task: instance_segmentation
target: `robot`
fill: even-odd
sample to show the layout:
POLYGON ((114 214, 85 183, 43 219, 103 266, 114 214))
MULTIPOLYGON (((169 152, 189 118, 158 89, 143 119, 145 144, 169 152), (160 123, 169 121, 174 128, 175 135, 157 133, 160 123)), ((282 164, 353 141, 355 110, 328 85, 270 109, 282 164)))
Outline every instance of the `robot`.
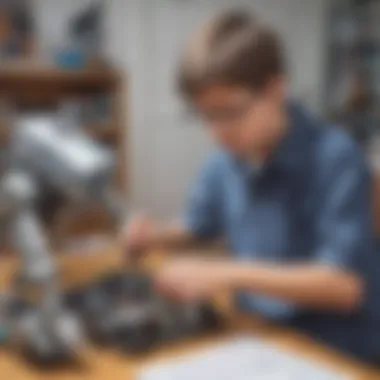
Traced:
POLYGON ((61 112, 51 115, 30 115, 19 120, 14 129, 0 182, 0 218, 7 231, 11 244, 20 257, 21 266, 13 287, 11 299, 23 300, 22 314, 19 307, 14 305, 9 308, 9 316, 12 341, 20 348, 35 359, 45 362, 65 360, 76 355, 81 345, 85 340, 84 328, 75 314, 65 308, 57 279, 57 270, 39 213, 36 207, 36 202, 43 188, 49 187, 71 202, 81 207, 95 203, 102 206, 116 221, 123 221, 125 214, 124 200, 112 185, 115 162, 112 152, 89 137, 78 124, 72 108, 64 107, 61 112))
POLYGON ((11 322, 11 341, 34 361, 41 363, 60 363, 80 356, 81 347, 89 339, 128 352, 144 352, 159 343, 191 335, 197 332, 210 331, 220 326, 220 318, 210 304, 199 303, 184 305, 173 302, 156 293, 150 277, 135 271, 115 273, 88 286, 70 293, 63 293, 59 287, 57 270, 37 205, 37 200, 45 188, 52 189, 80 209, 91 204, 101 205, 116 222, 124 222, 127 215, 125 203, 112 184, 112 179, 115 167, 113 155, 108 149, 92 140, 76 123, 77 119, 71 109, 64 108, 58 115, 46 116, 29 116, 19 122, 13 134, 4 171, 0 180, 0 219, 5 223, 10 240, 21 260, 21 265, 10 299, 15 301, 7 309, 9 314, 7 319, 11 322))

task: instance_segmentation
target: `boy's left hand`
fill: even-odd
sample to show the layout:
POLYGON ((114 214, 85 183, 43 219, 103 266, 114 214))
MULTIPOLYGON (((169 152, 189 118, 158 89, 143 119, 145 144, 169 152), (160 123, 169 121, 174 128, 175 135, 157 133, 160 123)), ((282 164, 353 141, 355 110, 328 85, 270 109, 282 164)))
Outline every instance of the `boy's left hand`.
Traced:
POLYGON ((233 264, 230 262, 223 262, 216 260, 188 259, 180 258, 169 261, 159 272, 156 277, 156 285, 159 291, 163 292, 168 295, 183 300, 199 300, 206 299, 217 294, 218 292, 229 289, 232 285, 232 273, 233 264))

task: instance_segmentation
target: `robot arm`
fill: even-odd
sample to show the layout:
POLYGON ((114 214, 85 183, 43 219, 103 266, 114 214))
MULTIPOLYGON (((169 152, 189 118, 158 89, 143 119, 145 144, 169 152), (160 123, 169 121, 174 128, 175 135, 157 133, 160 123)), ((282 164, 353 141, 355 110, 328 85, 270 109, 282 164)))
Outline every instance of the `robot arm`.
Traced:
POLYGON ((10 171, 4 175, 0 185, 0 202, 9 221, 9 231, 11 243, 21 259, 21 268, 16 280, 15 295, 17 299, 35 304, 34 312, 21 317, 15 324, 14 329, 18 343, 36 358, 46 360, 58 356, 70 354, 80 338, 80 331, 76 322, 72 317, 64 314, 59 291, 56 281, 56 268, 48 246, 42 226, 33 208, 38 189, 36 181, 29 175, 21 171, 10 171))
POLYGON ((39 282, 47 280, 55 275, 55 270, 42 227, 38 218, 34 211, 33 207, 37 194, 38 189, 36 181, 29 175, 21 171, 10 171, 4 175, 0 184, 0 202, 9 222, 9 230, 11 242, 14 248, 20 256, 23 276, 39 282))
POLYGON ((123 221, 126 213, 125 201, 120 194, 112 184, 115 166, 114 153, 89 137, 81 128, 73 126, 73 120, 42 116, 36 116, 20 121, 13 141, 12 160, 17 167, 21 167, 34 178, 38 179, 65 197, 71 203, 83 205, 94 203, 102 206, 105 210, 116 222, 123 221))

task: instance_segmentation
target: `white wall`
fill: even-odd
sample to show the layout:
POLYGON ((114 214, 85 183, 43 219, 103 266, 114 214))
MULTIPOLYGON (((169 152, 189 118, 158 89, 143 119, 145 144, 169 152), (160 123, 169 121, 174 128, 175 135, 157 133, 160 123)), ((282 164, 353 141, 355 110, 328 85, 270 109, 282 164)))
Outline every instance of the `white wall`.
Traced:
POLYGON ((295 94, 306 101, 314 110, 322 110, 326 76, 325 71, 326 56, 327 50, 325 46, 327 40, 326 29, 328 14, 329 0, 291 0, 290 7, 291 11, 289 12, 285 27, 289 32, 284 36, 287 38, 286 42, 289 48, 289 54, 292 83, 292 87, 295 94))
MULTIPOLYGON (((246 4, 266 20, 276 26, 281 32, 288 46, 293 92, 303 97, 314 109, 318 109, 322 103, 324 80, 323 70, 324 54, 324 23, 328 0, 147 0, 105 0, 109 5, 106 25, 107 35, 106 50, 110 56, 123 70, 128 81, 129 94, 125 108, 129 123, 129 163, 131 178, 131 202, 134 208, 144 208, 162 217, 169 217, 178 212, 191 179, 202 158, 210 146, 200 127, 185 125, 174 109, 167 76, 168 68, 172 63, 178 43, 191 25, 197 26, 197 16, 187 16, 186 21, 182 7, 203 7, 207 12, 219 8, 220 4, 229 5, 246 4), (158 41, 158 35, 167 36, 167 43, 158 41), (178 9, 178 14, 173 20, 173 11, 168 11, 168 8, 178 9), (160 66, 162 71, 155 72, 160 66)), ((63 15, 83 1, 71 0, 37 0, 41 9, 41 18, 50 19, 50 25, 59 25, 63 15)))

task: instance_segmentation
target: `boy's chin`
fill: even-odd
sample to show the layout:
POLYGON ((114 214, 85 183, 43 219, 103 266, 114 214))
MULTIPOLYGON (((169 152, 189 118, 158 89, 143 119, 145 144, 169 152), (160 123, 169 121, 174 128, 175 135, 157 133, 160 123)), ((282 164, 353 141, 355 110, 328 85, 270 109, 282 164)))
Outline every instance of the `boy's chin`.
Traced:
POLYGON ((237 158, 241 160, 248 161, 253 161, 259 164, 267 160, 271 153, 271 149, 266 149, 262 147, 263 148, 252 148, 248 150, 231 150, 230 153, 232 154, 237 158))

